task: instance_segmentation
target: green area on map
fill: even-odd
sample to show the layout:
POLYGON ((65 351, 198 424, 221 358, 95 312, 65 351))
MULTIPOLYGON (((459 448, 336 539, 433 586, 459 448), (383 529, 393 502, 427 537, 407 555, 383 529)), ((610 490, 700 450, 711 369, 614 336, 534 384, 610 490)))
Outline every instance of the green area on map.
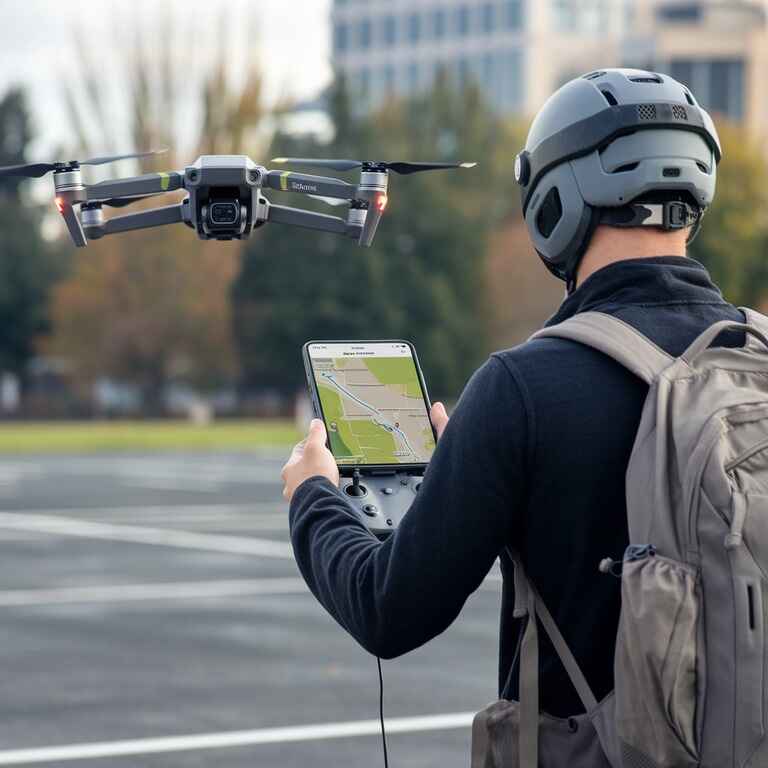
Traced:
POLYGON ((328 431, 331 450, 339 464, 374 464, 427 463, 435 446, 434 439, 424 404, 420 382, 413 360, 407 357, 399 358, 338 358, 316 361, 315 374, 324 418, 328 431))

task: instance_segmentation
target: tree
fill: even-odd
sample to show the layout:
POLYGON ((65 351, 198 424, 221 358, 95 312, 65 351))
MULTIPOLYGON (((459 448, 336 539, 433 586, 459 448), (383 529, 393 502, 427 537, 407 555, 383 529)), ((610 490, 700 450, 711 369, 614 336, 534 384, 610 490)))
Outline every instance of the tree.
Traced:
POLYGON ((414 340, 434 394, 457 394, 469 374, 487 352, 487 318, 483 273, 490 229, 516 208, 508 169, 515 150, 510 147, 511 136, 520 136, 491 112, 474 86, 458 91, 443 74, 432 91, 407 100, 391 100, 379 111, 367 117, 354 117, 344 80, 337 81, 329 99, 336 135, 330 146, 277 134, 270 154, 377 159, 461 159, 482 161, 477 170, 460 172, 435 172, 403 178, 391 173, 389 206, 373 247, 364 252, 354 243, 335 236, 271 227, 257 233, 243 254, 240 272, 233 288, 235 330, 246 387, 294 391, 303 384, 299 348, 309 338, 406 338, 414 340), (503 166, 492 161, 504 151, 510 155, 503 166))
POLYGON ((717 190, 714 203, 704 218, 701 233, 691 246, 691 255, 706 265, 728 300, 738 304, 763 304, 768 296, 768 266, 765 255, 768 238, 768 166, 761 148, 745 134, 744 129, 723 122, 719 127, 723 148, 723 159, 718 169, 717 190))
MULTIPOLYGON (((74 362, 78 379, 86 385, 104 374, 134 384, 142 390, 147 412, 162 411, 163 392, 171 379, 206 388, 231 380, 235 371, 228 294, 237 264, 238 243, 200 242, 192 231, 179 225, 106 238, 76 253, 73 275, 57 289, 54 308, 55 330, 51 347, 74 362)), ((179 154, 185 122, 180 115, 181 104, 189 100, 190 80, 186 57, 174 56, 174 19, 166 15, 158 30, 139 28, 131 48, 121 47, 127 84, 122 109, 130 115, 131 141, 136 148, 170 147, 172 151, 141 163, 143 171, 183 167, 190 159, 179 154), (154 55, 156 41, 151 35, 160 36, 162 55, 154 55)), ((238 87, 230 81, 226 36, 221 34, 217 56, 191 94, 199 109, 199 131, 192 139, 192 152, 245 153, 257 156, 266 112, 262 94, 262 79, 256 67, 249 68, 238 87)), ((88 154, 102 151, 101 136, 111 136, 108 116, 114 89, 103 87, 97 63, 89 60, 83 46, 82 76, 70 78, 70 83, 83 83, 81 90, 68 91, 69 112, 79 139, 79 151, 88 154)), ((155 198, 132 207, 136 209, 173 202, 155 198)), ((112 140, 106 150, 116 148, 112 140)))
MULTIPOLYGON (((0 230, 3 234, 0 250, 0 325, 3 329, 0 339, 0 371, 13 373, 25 382, 27 364, 35 351, 35 345, 40 335, 49 328, 49 302, 51 289, 64 270, 65 262, 58 253, 45 242, 41 235, 41 211, 26 198, 21 177, 6 177, 0 180, 0 230)), ((0 165, 13 164, 25 162, 27 148, 32 138, 30 119, 24 92, 15 88, 8 91, 0 101, 0 165)))

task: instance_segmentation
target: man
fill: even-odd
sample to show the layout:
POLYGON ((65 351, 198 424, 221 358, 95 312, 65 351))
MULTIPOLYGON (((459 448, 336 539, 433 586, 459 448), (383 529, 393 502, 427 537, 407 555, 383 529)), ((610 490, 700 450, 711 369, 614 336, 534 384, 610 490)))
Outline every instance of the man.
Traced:
MULTIPOLYGON (((613 689, 613 655, 620 605, 619 580, 597 570, 603 557, 620 559, 628 542, 624 478, 648 386, 605 355, 574 342, 545 337, 496 354, 471 378, 450 420, 440 403, 431 412, 440 440, 417 498, 396 533, 380 543, 366 529, 338 489, 339 477, 322 422, 313 421, 307 440, 295 449, 283 472, 296 560, 312 591, 335 619, 369 651, 387 659, 401 655, 443 632, 457 616, 468 596, 479 587, 497 557, 501 559, 504 582, 500 635, 499 692, 504 698, 518 698, 516 655, 522 627, 512 616, 514 579, 506 548, 516 549, 599 701, 613 689)), ((595 310, 621 317, 672 355, 679 355, 710 324, 725 319, 744 322, 743 314, 725 301, 703 267, 686 257, 686 247, 713 198, 720 146, 712 121, 685 86, 664 75, 630 70, 604 70, 567 83, 544 106, 531 127, 525 151, 517 158, 516 175, 522 187, 523 211, 533 244, 547 267, 567 283, 568 295, 548 326, 581 312, 595 310)), ((541 709, 561 718, 584 710, 549 642, 541 635, 541 709)))

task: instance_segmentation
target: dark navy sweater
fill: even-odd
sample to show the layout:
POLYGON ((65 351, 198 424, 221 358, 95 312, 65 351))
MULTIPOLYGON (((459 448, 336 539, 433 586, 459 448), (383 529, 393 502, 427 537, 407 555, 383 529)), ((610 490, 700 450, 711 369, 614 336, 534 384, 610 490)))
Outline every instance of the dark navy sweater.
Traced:
MULTIPOLYGON (((522 623, 511 616, 514 599, 511 565, 503 552, 508 545, 517 550, 599 700, 613 688, 613 656, 620 604, 619 580, 597 570, 603 557, 620 558, 628 542, 625 497, 625 473, 648 386, 603 354, 574 342, 543 338, 493 355, 471 378, 436 449, 419 494, 397 531, 382 543, 367 531, 341 492, 324 478, 310 478, 298 488, 290 508, 291 537, 298 565, 311 590, 332 616, 370 652, 389 659, 417 648, 449 627, 499 556, 504 577, 500 630, 499 694, 517 696, 515 654, 522 623)), ((723 318, 743 322, 743 314, 725 301, 702 265, 679 256, 614 263, 589 277, 562 305, 548 324, 555 324, 582 311, 595 310, 619 316, 673 355, 679 355, 707 326, 723 318)), ((560 717, 584 710, 543 632, 541 632, 541 709, 560 717)))

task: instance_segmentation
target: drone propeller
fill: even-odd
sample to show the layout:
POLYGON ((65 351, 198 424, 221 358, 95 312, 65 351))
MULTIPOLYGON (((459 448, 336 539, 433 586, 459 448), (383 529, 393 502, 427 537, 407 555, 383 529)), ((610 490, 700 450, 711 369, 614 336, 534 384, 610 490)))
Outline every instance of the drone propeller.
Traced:
POLYGON ((137 153, 132 153, 120 155, 95 157, 80 161, 74 160, 50 163, 30 163, 10 166, 0 167, 0 177, 7 176, 20 176, 28 178, 40 178, 49 172, 59 169, 63 170, 69 167, 76 168, 83 165, 101 165, 125 159, 141 158, 162 153, 168 150, 163 149, 137 153))
POLYGON ((391 170, 402 175, 406 175, 425 171, 474 167, 478 164, 465 162, 455 163, 433 162, 429 163, 409 162, 366 162, 353 160, 335 159, 287 158, 275 158, 271 162, 281 164, 293 164, 339 171, 350 171, 370 165, 376 169, 391 170))

